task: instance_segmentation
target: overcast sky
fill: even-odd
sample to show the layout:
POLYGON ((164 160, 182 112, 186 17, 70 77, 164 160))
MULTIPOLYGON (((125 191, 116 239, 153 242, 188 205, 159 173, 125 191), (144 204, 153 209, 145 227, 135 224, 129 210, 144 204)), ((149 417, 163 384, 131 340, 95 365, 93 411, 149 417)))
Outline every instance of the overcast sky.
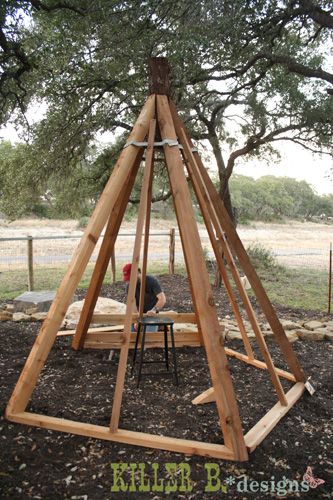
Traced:
MULTIPOLYGON (((250 176, 256 178, 266 175, 284 176, 307 181, 319 195, 328 194, 333 194, 333 168, 332 159, 328 157, 322 157, 315 155, 301 147, 290 143, 285 143, 280 145, 281 159, 280 163, 273 162, 270 164, 258 161, 257 159, 240 166, 236 166, 234 172, 243 175, 250 176)), ((14 142, 18 140, 18 137, 14 127, 10 125, 5 128, 0 130, 0 139, 10 140, 14 142)))
POLYGON ((308 182, 319 195, 328 194, 333 194, 333 168, 332 159, 327 156, 320 157, 319 155, 314 155, 300 146, 288 143, 280 146, 281 158, 280 163, 273 163, 269 164, 255 160, 241 166, 237 166, 234 171, 239 174, 246 175, 256 178, 266 175, 283 176, 290 177, 308 182))

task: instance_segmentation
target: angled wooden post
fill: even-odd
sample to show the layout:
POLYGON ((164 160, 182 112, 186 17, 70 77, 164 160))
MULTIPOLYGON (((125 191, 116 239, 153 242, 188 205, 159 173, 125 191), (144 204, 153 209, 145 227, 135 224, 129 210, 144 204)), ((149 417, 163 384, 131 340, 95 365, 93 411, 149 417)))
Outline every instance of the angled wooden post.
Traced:
POLYGON ((112 282, 114 283, 116 280, 116 262, 115 251, 115 247, 113 247, 113 250, 112 250, 110 262, 111 262, 111 268, 112 282))
MULTIPOLYGON (((274 333, 291 371, 294 375, 297 381, 305 381, 305 375, 301 367, 289 341, 261 282, 250 260, 224 205, 211 180, 204 166, 198 153, 194 152, 193 154, 204 182, 216 211, 221 225, 228 238, 228 242, 232 247, 244 271, 259 302, 274 333)), ((174 115, 178 119, 186 135, 192 148, 193 144, 187 133, 185 128, 180 119, 173 103, 169 103, 174 115)))
POLYGON ((149 188, 151 184, 151 172, 153 165, 153 153, 156 125, 156 120, 152 119, 150 123, 145 166, 138 216, 134 246, 133 252, 132 265, 130 280, 128 291, 127 303, 124 328, 122 345, 119 362, 111 416, 110 427, 111 432, 116 432, 119 425, 120 412, 124 386, 130 339, 132 320, 132 316, 135 306, 135 295, 138 273, 140 254, 143 226, 147 211, 147 203, 149 196, 149 188))
MULTIPOLYGON (((193 299, 197 313, 198 323, 201 329, 216 397, 216 403, 225 444, 229 448, 234 451, 236 459, 246 460, 247 452, 232 382, 224 349, 220 343, 220 327, 218 321, 217 313, 202 250, 199 234, 195 220, 191 201, 184 172, 181 156, 178 148, 166 145, 164 149, 169 177, 174 200, 188 273, 191 278, 193 286, 193 299)), ((167 97, 163 96, 157 96, 157 115, 162 139, 177 140, 167 97)))
MULTIPOLYGON (((163 95, 151 95, 145 104, 90 221, 33 347, 6 409, 6 418, 14 422, 127 444, 227 460, 247 461, 248 455, 266 436, 302 395, 305 385, 301 380, 305 378, 297 359, 242 245, 226 211, 197 153, 192 151, 192 144, 173 106, 171 111, 167 96, 169 89, 166 60, 157 60, 153 91, 163 95), (182 331, 177 345, 200 345, 204 343, 213 387, 197 398, 195 402, 215 401, 225 444, 209 443, 118 428, 132 325, 139 314, 134 312, 136 287, 143 229, 145 223, 143 274, 146 275, 152 184, 153 151, 156 128, 155 111, 156 100, 159 127, 164 144, 166 162, 192 295, 195 314, 171 314, 176 322, 197 322, 199 335, 193 331, 188 337, 182 331), (124 323, 124 333, 119 328, 97 329, 89 333, 85 345, 96 348, 121 348, 110 426, 101 426, 24 411, 44 365, 72 296, 87 264, 104 225, 108 221, 107 236, 103 242, 94 273, 85 310, 81 320, 84 332, 89 320, 98 289, 119 227, 142 150, 149 129, 148 144, 132 263, 132 270, 125 315, 99 315, 98 319, 118 325, 124 323), (240 285, 231 249, 248 277, 293 374, 253 358, 250 349, 247 355, 225 348, 220 338, 220 328, 186 178, 175 129, 175 124, 188 161, 188 170, 203 213, 215 252, 220 240, 236 283, 240 285), (244 435, 226 355, 232 356, 260 369, 270 370, 272 377, 281 377, 296 383, 265 416, 244 435)), ((230 301, 235 300, 227 275, 224 275, 230 301)), ((225 272, 224 263, 219 259, 220 269, 225 272)), ((240 311, 233 305, 236 317, 240 311)), ((243 322, 238 318, 240 329, 243 322)), ((155 339, 157 347, 160 341, 155 339)))
MULTIPOLYGON (((74 293, 85 269, 102 230, 117 199, 119 193, 137 156, 137 148, 133 144, 123 150, 97 205, 65 276, 62 281, 55 298, 31 351, 6 409, 6 415, 24 411, 27 405, 40 373, 44 365, 74 293)), ((130 135, 129 140, 142 141, 146 136, 151 118, 155 110, 155 96, 150 96, 142 110, 138 119, 130 135)))
POLYGON ((138 170, 144 151, 140 149, 128 178, 121 189, 116 203, 111 212, 97 260, 96 261, 91 279, 84 303, 77 326, 75 335, 72 342, 72 348, 76 350, 82 349, 85 339, 103 282, 114 248, 115 243, 119 230, 128 202, 129 198, 138 170))
MULTIPOLYGON (((139 298, 139 317, 143 316, 144 310, 144 303, 146 280, 147 268, 148 254, 149 238, 150 224, 151 214, 152 192, 153 175, 154 167, 154 148, 147 150, 147 163, 149 166, 150 174, 148 190, 147 197, 147 201, 145 223, 144 235, 143 256, 141 275, 140 300, 139 298)), ((154 128, 154 138, 156 133, 156 121, 152 125, 154 128)))
MULTIPOLYGON (((225 238, 218 218, 213 205, 201 177, 196 161, 192 152, 186 136, 184 130, 180 130, 180 140, 184 148, 185 153, 189 162, 189 166, 196 189, 196 192, 199 197, 200 202, 200 206, 204 206, 206 200, 208 211, 218 236, 223 246, 223 250, 235 282, 243 302, 254 332, 256 337, 257 342, 264 358, 274 386, 281 404, 287 406, 287 401, 280 381, 256 317, 246 292, 241 282, 238 270, 235 264, 226 239, 225 238)), ((246 331, 243 340, 245 345, 247 340, 246 331)), ((217 258, 220 258, 217 245, 216 252, 217 258)), ((223 269, 223 262, 220 268, 223 269)))
MULTIPOLYGON (((223 280, 225 288, 239 328, 242 338, 245 350, 250 359, 254 359, 253 351, 247 335, 243 320, 240 312, 234 292, 233 292, 223 260, 219 244, 212 226, 211 216, 196 176, 195 176, 189 155, 188 144, 183 141, 184 152, 187 156, 187 160, 186 164, 193 187, 204 219, 206 228, 213 248, 219 271, 223 280)), ((176 131, 178 132, 176 123, 175 122, 176 131)))

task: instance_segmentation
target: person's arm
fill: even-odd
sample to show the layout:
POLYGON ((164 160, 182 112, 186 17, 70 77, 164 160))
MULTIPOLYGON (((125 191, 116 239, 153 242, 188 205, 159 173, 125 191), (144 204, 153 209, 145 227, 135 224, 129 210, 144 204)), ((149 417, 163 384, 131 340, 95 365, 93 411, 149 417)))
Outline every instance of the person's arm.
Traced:
POLYGON ((150 316, 156 315, 164 306, 166 302, 166 298, 164 292, 161 292, 156 295, 157 301, 154 307, 149 311, 147 311, 147 315, 150 316))

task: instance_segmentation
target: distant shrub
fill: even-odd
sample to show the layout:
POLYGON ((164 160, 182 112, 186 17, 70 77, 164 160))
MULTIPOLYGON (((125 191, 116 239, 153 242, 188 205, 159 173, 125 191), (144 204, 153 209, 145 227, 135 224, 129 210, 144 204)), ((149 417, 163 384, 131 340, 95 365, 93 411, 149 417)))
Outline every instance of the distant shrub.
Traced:
POLYGON ((82 216, 78 221, 77 228, 79 229, 83 229, 87 226, 90 219, 90 217, 86 216, 82 216))
POLYGON ((276 258, 273 254, 271 250, 265 247, 259 243, 251 243, 246 249, 251 261, 255 268, 268 269, 279 267, 279 265, 276 258))

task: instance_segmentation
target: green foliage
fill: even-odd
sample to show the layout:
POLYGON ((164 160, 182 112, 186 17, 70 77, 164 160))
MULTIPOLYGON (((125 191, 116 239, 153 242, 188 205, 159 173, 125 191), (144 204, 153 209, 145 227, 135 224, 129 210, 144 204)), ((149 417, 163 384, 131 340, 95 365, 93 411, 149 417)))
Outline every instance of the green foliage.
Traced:
POLYGON ((275 268, 279 267, 278 263, 275 257, 271 251, 259 243, 252 243, 246 249, 251 261, 255 268, 259 271, 263 269, 265 270, 269 269, 272 270, 275 268))
POLYGON ((320 196, 315 194, 309 184, 304 181, 298 181, 292 178, 284 177, 265 176, 255 180, 250 177, 238 175, 234 175, 230 182, 230 187, 233 204, 236 208, 239 222, 254 220, 272 221, 281 220, 285 218, 304 219, 310 218, 324 213, 328 216, 333 216, 333 196, 320 196))
POLYGON ((79 229, 83 229, 87 227, 89 221, 89 217, 85 216, 81 217, 78 221, 77 229, 78 228, 79 229))
MULTIPOLYGON (((46 213, 75 216, 91 211, 113 167, 115 157, 123 145, 123 132, 128 133, 147 95, 147 59, 152 56, 168 56, 172 70, 172 97, 196 139, 208 139, 217 163, 223 195, 227 202, 227 185, 235 163, 240 156, 273 157, 276 153, 274 146, 278 140, 294 141, 309 149, 332 153, 333 113, 333 98, 326 88, 332 81, 332 74, 323 71, 330 56, 331 35, 325 24, 318 27, 318 18, 300 2, 207 0, 198 2, 174 0, 143 2, 68 0, 64 2, 20 2, 9 0, 1 3, 0 12, 2 21, 0 63, 4 69, 0 84, 0 123, 5 123, 10 116, 26 128, 26 137, 30 145, 30 167, 26 156, 16 183, 20 197, 15 206, 6 206, 7 213, 21 213, 47 192, 47 198, 42 200, 46 213), (42 120, 28 127, 25 112, 29 104, 42 104, 46 111, 42 120), (96 147, 99 136, 107 131, 111 132, 108 146, 96 147)), ((264 203, 259 216, 268 219, 293 208, 290 198, 284 196, 284 206, 274 205, 271 194, 266 192, 269 204, 264 203)), ((330 16, 326 2, 317 0, 320 17, 330 16)), ((157 177, 165 179, 165 171, 161 171, 157 177)), ((136 185, 133 197, 138 198, 136 185)))
POLYGON ((23 143, 13 147, 9 142, 2 142, 0 145, 0 211, 4 212, 8 218, 13 219, 26 213, 30 213, 40 206, 40 196, 43 186, 41 186, 37 177, 29 147, 23 143))

